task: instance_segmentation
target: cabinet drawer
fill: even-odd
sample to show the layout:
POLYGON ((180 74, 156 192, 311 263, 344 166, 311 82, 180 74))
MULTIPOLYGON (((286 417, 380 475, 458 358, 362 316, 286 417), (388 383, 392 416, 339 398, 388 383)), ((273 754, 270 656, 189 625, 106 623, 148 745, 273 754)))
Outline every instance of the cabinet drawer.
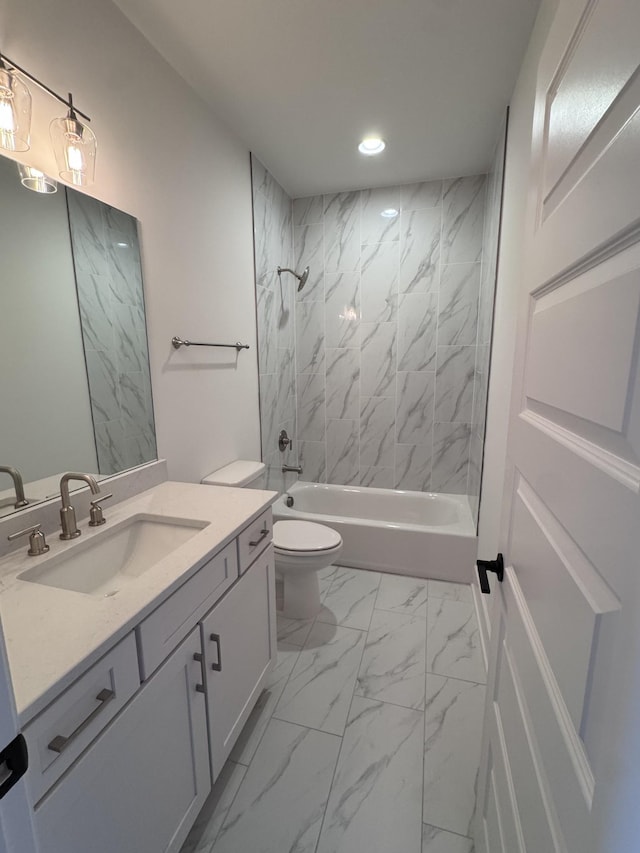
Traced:
POLYGON ((201 650, 200 631, 196 628, 85 752, 35 809, 34 822, 40 853, 175 853, 179 851, 211 788, 208 751, 205 695, 197 690, 202 678, 202 666, 193 659, 201 650))
POLYGON ((238 577, 238 569, 235 539, 199 569, 197 573, 178 589, 148 617, 137 628, 140 655, 141 675, 144 681, 168 656, 183 638, 191 631, 196 623, 212 606, 238 577))
POLYGON ((28 745, 30 764, 26 778, 31 792, 32 802, 37 802, 105 727, 140 687, 136 642, 132 632, 85 673, 38 716, 25 727, 24 734, 28 745))
POLYGON ((246 571, 253 561, 264 549, 272 540, 273 532, 272 512, 269 508, 238 535, 238 543, 239 570, 241 574, 246 571))

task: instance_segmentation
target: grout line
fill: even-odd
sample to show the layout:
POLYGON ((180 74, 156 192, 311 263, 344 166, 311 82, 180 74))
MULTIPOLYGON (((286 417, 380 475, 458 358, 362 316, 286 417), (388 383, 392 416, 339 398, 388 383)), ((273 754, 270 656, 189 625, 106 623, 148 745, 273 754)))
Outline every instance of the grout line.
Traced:
POLYGON ((276 720, 289 725, 295 725, 301 728, 304 728, 342 740, 343 736, 335 733, 336 732, 331 732, 312 726, 298 722, 294 722, 280 717, 273 713, 270 718, 270 720, 276 720))
MULTIPOLYGON (((346 717, 345 726, 333 774, 326 801, 321 824, 316 844, 313 853, 317 853, 318 846, 322 835, 327 815, 328 806, 336 779, 337 769, 339 765, 344 745, 344 734, 348 725, 350 717, 357 684, 357 674, 356 677, 346 717)), ((367 636, 363 645, 357 672, 359 674, 361 668, 365 650, 367 645, 368 633, 367 629, 367 636)))
POLYGON ((391 706, 418 713, 425 715, 425 708, 417 708, 410 706, 401 704, 397 702, 392 702, 386 699, 381 699, 377 697, 367 696, 358 692, 356 687, 354 694, 354 698, 356 697, 364 699, 368 701, 391 706))
POLYGON ((431 675, 462 682, 479 686, 486 687, 487 685, 486 681, 482 682, 474 681, 470 679, 464 679, 457 676, 443 675, 442 673, 438 673, 427 670, 424 675, 431 675))
POLYGON ((428 823, 423 820, 423 826, 427 826, 450 834, 465 840, 474 841, 470 836, 463 835, 459 833, 432 823, 428 823))

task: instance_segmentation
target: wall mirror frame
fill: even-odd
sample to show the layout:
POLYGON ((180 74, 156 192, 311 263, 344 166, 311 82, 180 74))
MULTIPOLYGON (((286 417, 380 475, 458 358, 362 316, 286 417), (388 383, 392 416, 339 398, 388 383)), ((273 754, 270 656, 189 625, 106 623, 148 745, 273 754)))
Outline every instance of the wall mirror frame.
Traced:
MULTIPOLYGON (((59 477, 66 471, 79 470, 104 478, 157 459, 142 274, 137 219, 90 196, 60 185, 54 194, 35 193, 21 185, 17 162, 0 156, 0 466, 17 469, 23 481, 28 506, 59 494, 59 477)), ((18 511, 10 472, 0 471, 0 517, 18 511)))

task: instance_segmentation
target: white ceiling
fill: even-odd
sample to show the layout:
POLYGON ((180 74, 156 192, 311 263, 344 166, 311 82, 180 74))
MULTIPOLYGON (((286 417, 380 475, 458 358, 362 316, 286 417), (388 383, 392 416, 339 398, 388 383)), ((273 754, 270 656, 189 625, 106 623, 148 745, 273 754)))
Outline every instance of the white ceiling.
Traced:
POLYGON ((293 197, 332 191, 478 173, 487 169, 500 120, 513 88, 540 0, 180 0, 115 0, 140 31, 247 144, 293 197), (360 138, 377 133, 387 141, 387 150, 376 158, 365 158, 356 151, 360 138))

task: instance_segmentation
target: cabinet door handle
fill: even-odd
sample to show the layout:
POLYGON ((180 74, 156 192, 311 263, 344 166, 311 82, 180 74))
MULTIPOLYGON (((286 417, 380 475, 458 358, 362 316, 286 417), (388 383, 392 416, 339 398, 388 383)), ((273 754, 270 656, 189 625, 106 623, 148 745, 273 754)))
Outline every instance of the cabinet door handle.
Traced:
MULTIPOLYGON (((200 667, 202 676, 204 675, 203 668, 203 654, 199 652, 195 652, 193 655, 193 660, 200 663, 200 667)), ((195 685, 196 692, 206 694, 206 689, 203 683, 199 683, 195 685)), ((205 678, 203 677, 203 682, 205 678)))
POLYGON ((254 541, 250 541, 249 544, 252 548, 258 545, 268 536, 270 532, 266 524, 260 532, 260 535, 258 539, 254 541))
POLYGON ((111 701, 115 698, 115 692, 105 688, 100 691, 95 699, 101 704, 91 712, 78 726, 69 736, 57 735, 53 739, 48 745, 48 749, 60 754, 91 724, 106 706, 111 701))
POLYGON ((210 640, 216 644, 217 650, 217 663, 212 663, 211 666, 212 670, 220 672, 222 669, 221 653, 220 636, 219 634, 212 633, 210 636, 210 640))

